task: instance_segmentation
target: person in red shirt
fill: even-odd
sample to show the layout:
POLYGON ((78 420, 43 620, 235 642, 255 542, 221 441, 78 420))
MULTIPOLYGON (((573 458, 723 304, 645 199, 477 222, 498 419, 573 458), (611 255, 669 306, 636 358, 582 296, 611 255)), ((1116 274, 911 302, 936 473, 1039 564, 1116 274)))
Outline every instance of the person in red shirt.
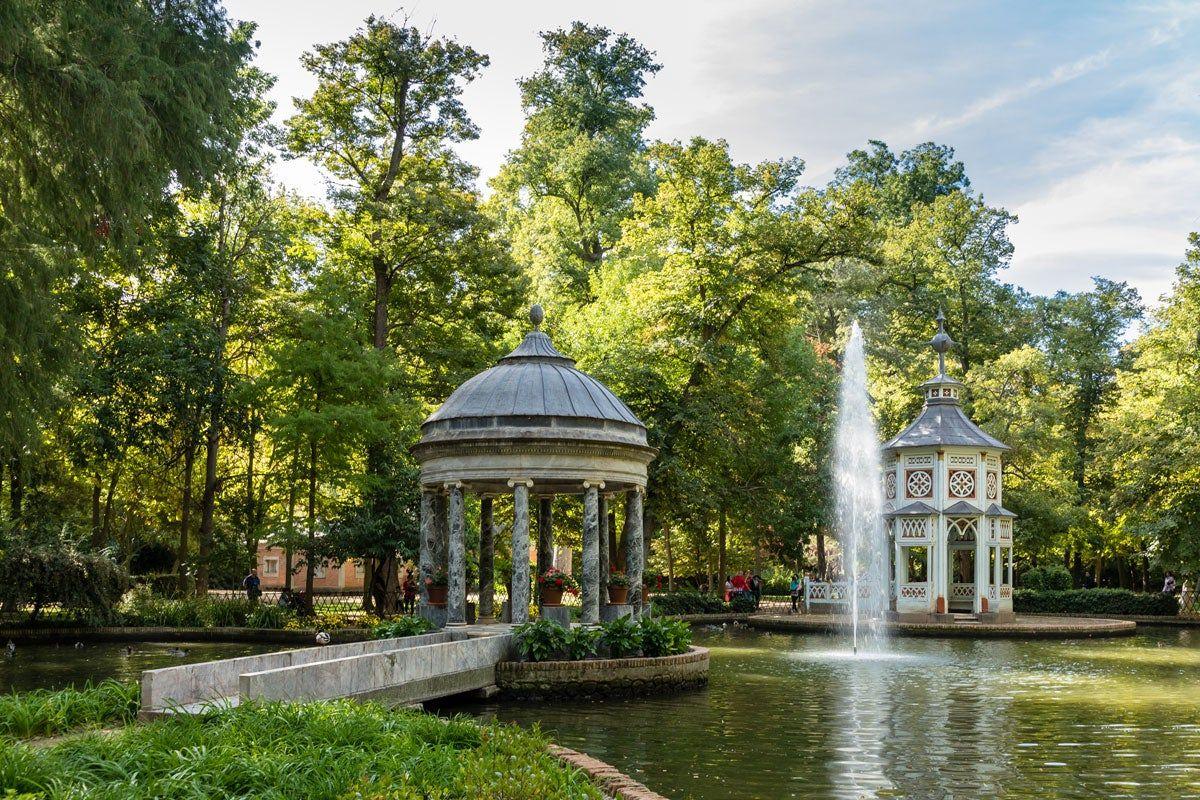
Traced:
POLYGON ((733 577, 732 581, 734 592, 740 592, 747 591, 749 587, 743 572, 739 572, 733 577))

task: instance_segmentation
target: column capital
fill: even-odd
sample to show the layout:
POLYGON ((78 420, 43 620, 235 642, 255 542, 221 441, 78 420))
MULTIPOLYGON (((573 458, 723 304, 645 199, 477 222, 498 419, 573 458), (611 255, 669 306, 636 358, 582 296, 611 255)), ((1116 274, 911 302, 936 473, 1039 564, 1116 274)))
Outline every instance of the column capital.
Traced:
POLYGON ((520 479, 511 479, 507 481, 507 485, 511 488, 515 488, 519 484, 530 488, 534 485, 534 481, 531 479, 522 478, 520 479))
POLYGON ((462 489, 464 488, 464 483, 460 481, 448 481, 443 484, 443 488, 446 490, 450 490, 455 488, 462 489))
POLYGON ((584 480, 582 484, 584 489, 588 489, 592 488, 603 489, 605 488, 605 481, 584 480))

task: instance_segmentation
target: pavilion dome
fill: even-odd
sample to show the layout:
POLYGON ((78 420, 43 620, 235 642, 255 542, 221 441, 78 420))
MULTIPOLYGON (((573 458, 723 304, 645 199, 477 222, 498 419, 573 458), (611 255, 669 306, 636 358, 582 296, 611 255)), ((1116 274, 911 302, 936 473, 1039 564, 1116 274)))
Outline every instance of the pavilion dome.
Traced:
POLYGON ((504 468, 509 479, 520 473, 545 482, 561 466, 553 480, 571 482, 590 471, 603 480, 606 473, 617 484, 644 485, 646 466, 656 451, 648 445, 646 427, 621 399, 599 381, 575 367, 575 362, 556 349, 549 336, 540 330, 542 308, 534 305, 530 315, 535 327, 511 353, 499 359, 495 365, 462 383, 422 425, 421 441, 411 449, 422 465, 423 479, 443 474, 437 463, 444 456, 454 463, 455 474, 464 475, 463 457, 470 456, 480 469, 466 471, 466 477, 476 481, 491 481, 504 468), (632 473, 620 466, 610 475, 604 467, 612 458, 632 460, 632 473), (593 455, 596 468, 566 463, 585 455, 593 455))

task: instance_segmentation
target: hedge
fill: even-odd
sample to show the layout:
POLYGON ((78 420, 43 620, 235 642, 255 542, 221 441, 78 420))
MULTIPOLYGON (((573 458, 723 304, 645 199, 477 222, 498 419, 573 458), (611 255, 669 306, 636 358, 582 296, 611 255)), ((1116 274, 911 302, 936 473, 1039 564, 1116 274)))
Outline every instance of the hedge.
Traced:
POLYGON ((730 608, 717 596, 692 590, 685 590, 653 595, 652 600, 654 611, 659 614, 672 615, 729 613, 730 608))
POLYGON ((1050 590, 1020 589, 1014 590, 1014 611, 1018 613, 1061 613, 1154 616, 1175 616, 1178 612, 1177 598, 1173 595, 1161 593, 1139 593, 1123 589, 1097 589, 1050 590))

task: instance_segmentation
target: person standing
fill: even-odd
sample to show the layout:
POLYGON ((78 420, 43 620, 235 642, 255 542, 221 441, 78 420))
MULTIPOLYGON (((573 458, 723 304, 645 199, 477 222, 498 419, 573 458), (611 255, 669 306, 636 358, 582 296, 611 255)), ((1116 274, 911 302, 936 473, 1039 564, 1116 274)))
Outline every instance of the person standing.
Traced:
POLYGON ((1176 587, 1176 582, 1172 572, 1168 571, 1166 574, 1162 591, 1165 594, 1174 594, 1176 587))
POLYGON ((793 574, 790 581, 791 613, 798 613, 799 605, 801 582, 798 574, 793 574))
POLYGON ((402 585, 403 598, 402 613, 409 614, 415 613, 416 607, 416 600, 417 586, 412 569, 406 569, 405 575, 402 585))
POLYGON ((254 603, 262 596, 261 581, 256 567, 252 567, 248 575, 243 578, 242 587, 246 593, 247 599, 254 603))
POLYGON ((730 601, 734 586, 731 577, 727 575, 725 579, 725 594, 724 599, 727 604, 730 601))

